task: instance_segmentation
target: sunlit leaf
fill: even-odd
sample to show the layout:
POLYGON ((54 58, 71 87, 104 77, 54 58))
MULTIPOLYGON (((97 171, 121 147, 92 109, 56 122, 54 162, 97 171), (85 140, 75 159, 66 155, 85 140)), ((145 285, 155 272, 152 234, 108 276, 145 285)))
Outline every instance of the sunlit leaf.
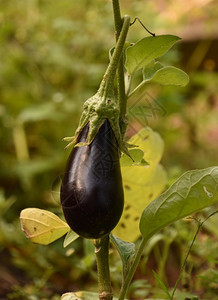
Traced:
POLYGON ((71 230, 69 231, 68 232, 64 240, 63 246, 64 248, 66 247, 78 238, 79 236, 78 234, 71 230))
MULTIPOLYGON (((91 292, 81 291, 77 291, 79 292, 71 293, 71 292, 63 294, 61 298, 61 300, 99 300, 99 294, 91 292)), ((118 298, 113 297, 114 300, 117 300, 118 298)))
POLYGON ((145 165, 146 163, 144 159, 143 160, 144 152, 140 149, 134 148, 136 149, 129 149, 129 156, 123 153, 121 156, 120 161, 121 166, 141 165, 141 164, 145 165))
POLYGON ((123 180, 125 203, 123 213, 119 222, 115 229, 113 230, 113 234, 126 241, 133 242, 140 236, 139 225, 140 217, 144 208, 162 192, 167 182, 167 174, 163 167, 159 164, 163 151, 164 144, 159 134, 153 131, 149 128, 144 128, 129 140, 130 144, 138 145, 140 150, 144 151, 144 159, 150 164, 143 166, 121 166, 123 180))
POLYGON ((215 203, 218 202, 217 183, 218 185, 218 167, 210 167, 210 168, 199 170, 189 171, 182 175, 168 190, 158 197, 146 207, 141 217, 140 224, 140 230, 144 238, 147 239, 167 225, 215 203))
POLYGON ((157 132, 153 131, 150 127, 147 127, 142 129, 128 141, 131 144, 137 145, 139 149, 143 151, 145 153, 144 154, 143 158, 150 164, 157 164, 160 160, 163 154, 164 148, 164 143, 161 137, 157 132))
POLYGON ((127 48, 126 53, 126 65, 127 71, 131 74, 135 73, 138 70, 143 67, 154 59, 159 57, 166 53, 180 38, 176 36, 170 35, 159 35, 161 36, 151 37, 147 37, 139 41, 131 47, 127 48))
POLYGON ((54 214, 48 211, 36 208, 28 208, 21 211, 20 218, 22 230, 25 232, 26 237, 30 239, 32 242, 45 245, 49 244, 56 240, 68 232, 70 228, 67 224, 54 214))
POLYGON ((98 294, 96 293, 87 292, 83 291, 77 291, 79 292, 72 293, 70 292, 62 295, 61 300, 95 300, 99 299, 98 294))

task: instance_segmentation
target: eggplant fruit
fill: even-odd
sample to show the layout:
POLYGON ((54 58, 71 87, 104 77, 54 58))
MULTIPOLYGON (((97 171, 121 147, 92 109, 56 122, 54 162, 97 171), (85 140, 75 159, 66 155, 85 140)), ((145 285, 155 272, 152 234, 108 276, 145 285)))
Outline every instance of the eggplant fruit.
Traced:
MULTIPOLYGON (((108 119, 106 119, 92 142, 88 146, 74 147, 67 162, 66 171, 63 178, 61 189, 61 202, 64 215, 67 222, 71 229, 79 235, 86 238, 95 239, 99 238, 108 233, 116 226, 122 214, 124 202, 124 197, 121 172, 120 167, 120 154, 118 144, 108 119)), ((82 130, 77 139, 77 143, 81 142, 85 142, 89 131, 89 122, 82 130)))

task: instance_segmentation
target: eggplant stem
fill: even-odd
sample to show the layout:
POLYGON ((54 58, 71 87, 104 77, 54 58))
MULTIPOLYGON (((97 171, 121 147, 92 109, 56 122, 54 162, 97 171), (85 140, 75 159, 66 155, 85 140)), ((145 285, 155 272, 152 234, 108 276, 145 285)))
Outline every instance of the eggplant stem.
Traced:
POLYGON ((110 278, 109 263, 109 235, 107 234, 101 238, 93 241, 93 242, 95 246, 95 252, 97 264, 98 277, 99 297, 100 300, 111 300, 114 298, 113 297, 110 278))
POLYGON ((123 50, 130 24, 130 17, 126 14, 123 18, 122 28, 120 32, 119 39, 118 37, 117 43, 110 62, 108 66, 104 75, 98 91, 98 95, 102 97, 104 96, 108 98, 113 97, 114 93, 114 80, 116 72, 123 50))

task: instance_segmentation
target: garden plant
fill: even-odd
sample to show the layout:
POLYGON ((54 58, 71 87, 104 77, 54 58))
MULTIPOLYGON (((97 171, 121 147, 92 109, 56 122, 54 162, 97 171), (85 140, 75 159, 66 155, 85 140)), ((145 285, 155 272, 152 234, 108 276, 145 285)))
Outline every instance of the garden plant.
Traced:
MULTIPOLYGON (((189 81, 189 77, 184 71, 172 66, 165 66, 157 60, 167 52, 180 38, 174 35, 160 35, 150 32, 138 18, 131 20, 128 15, 121 16, 119 0, 112 0, 116 38, 116 45, 109 50, 109 64, 96 94, 85 101, 79 124, 74 137, 63 138, 70 143, 65 148, 73 147, 68 160, 61 187, 60 195, 63 212, 66 222, 51 212, 36 208, 27 208, 21 211, 20 217, 22 228, 27 236, 32 242, 46 245, 53 242, 67 233, 64 242, 64 248, 80 237, 90 239, 94 246, 97 265, 99 293, 84 291, 69 292, 61 296, 62 300, 79 299, 100 299, 104 300, 117 299, 122 300, 126 298, 129 286, 139 264, 142 255, 151 238, 161 230, 170 224, 218 202, 217 190, 218 170, 216 166, 203 169, 192 170, 185 173, 164 191, 167 183, 167 176, 164 167, 159 163, 163 152, 163 142, 159 134, 148 127, 143 128, 137 132, 127 141, 125 135, 128 125, 128 103, 133 99, 141 99, 147 94, 147 84, 153 82, 164 85, 186 86, 189 81), (122 278, 119 295, 113 296, 110 278, 109 263, 109 250, 111 242, 119 253, 122 263, 122 278), (135 43, 128 42, 127 36, 130 29, 134 30, 134 24, 138 21, 144 28, 147 36, 135 43), (134 78, 140 74, 141 82, 137 82, 134 78), (135 245, 135 239, 140 239, 140 244, 135 245)), ((155 271, 154 276, 166 295, 166 299, 175 299, 175 293, 190 250, 202 226, 207 219, 216 213, 215 209, 202 221, 197 219, 198 225, 185 260, 173 289, 169 290, 155 271)), ((133 114, 144 114, 144 108, 135 106, 131 110, 133 114)))

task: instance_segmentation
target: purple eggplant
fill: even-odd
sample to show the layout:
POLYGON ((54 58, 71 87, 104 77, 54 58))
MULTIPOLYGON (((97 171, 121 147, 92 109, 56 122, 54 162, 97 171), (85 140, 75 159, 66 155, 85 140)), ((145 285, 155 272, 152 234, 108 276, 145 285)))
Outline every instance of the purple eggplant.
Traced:
MULTIPOLYGON (((120 153, 117 141, 108 119, 106 119, 92 142, 88 146, 74 147, 69 157, 61 188, 61 201, 64 215, 67 222, 71 229, 79 235, 86 238, 95 239, 99 238, 110 232, 117 224, 122 214, 124 202, 124 197, 121 172, 119 163, 120 153)), ((77 139, 77 143, 85 142, 89 131, 89 122, 82 130, 77 139)))

